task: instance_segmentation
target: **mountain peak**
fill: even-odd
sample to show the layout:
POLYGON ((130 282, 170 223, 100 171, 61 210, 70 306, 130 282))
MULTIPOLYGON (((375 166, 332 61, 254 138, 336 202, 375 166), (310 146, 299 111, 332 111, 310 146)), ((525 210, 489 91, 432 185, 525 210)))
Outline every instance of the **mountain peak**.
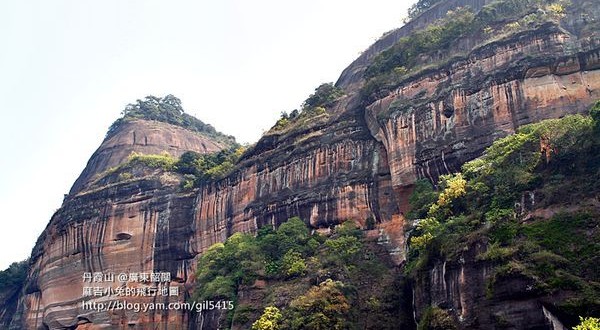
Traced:
POLYGON ((171 93, 161 98, 153 95, 146 96, 143 100, 139 99, 134 103, 129 103, 121 113, 122 117, 116 120, 110 127, 106 135, 109 136, 115 132, 125 122, 137 119, 149 120, 162 122, 181 127, 191 131, 203 134, 209 137, 217 139, 226 142, 235 143, 235 137, 229 136, 217 131, 212 125, 207 124, 193 116, 186 113, 182 106, 182 101, 171 93))
POLYGON ((236 144, 235 138, 219 132, 212 126, 184 112, 179 99, 172 95, 162 97, 148 96, 129 105, 122 111, 122 117, 118 119, 111 125, 103 142, 91 157, 83 171, 71 188, 69 195, 72 196, 83 190, 101 173, 126 161, 133 152, 144 154, 159 154, 165 152, 172 156, 177 157, 187 151, 193 151, 202 154, 216 152, 236 144))

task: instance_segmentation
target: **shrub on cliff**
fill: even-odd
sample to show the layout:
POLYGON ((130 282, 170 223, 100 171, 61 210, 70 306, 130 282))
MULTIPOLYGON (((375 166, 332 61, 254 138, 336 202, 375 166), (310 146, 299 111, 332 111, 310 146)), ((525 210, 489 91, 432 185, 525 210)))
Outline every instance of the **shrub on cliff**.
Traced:
POLYGON ((274 324, 281 325, 280 329, 299 329, 310 324, 316 328, 338 328, 343 325, 356 324, 366 327, 387 329, 398 318, 399 291, 389 290, 395 278, 391 272, 364 242, 362 232, 350 221, 336 227, 331 237, 325 237, 310 231, 305 222, 296 217, 290 219, 274 230, 269 225, 260 229, 255 237, 244 234, 234 234, 224 243, 217 244, 204 253, 198 262, 197 283, 194 299, 213 299, 226 297, 235 300, 239 297, 248 297, 256 280, 268 283, 261 291, 265 296, 262 300, 263 306, 253 306, 252 310, 243 302, 233 311, 232 321, 245 329, 255 320, 253 327, 263 326, 268 328, 274 324), (276 306, 281 309, 281 320, 274 322, 275 310, 265 310, 262 316, 255 312, 266 306, 276 306))
MULTIPOLYGON (((488 148, 484 156, 463 165, 463 173, 452 176, 442 176, 440 183, 441 190, 436 201, 426 205, 420 205, 418 198, 423 194, 422 189, 415 190, 415 196, 410 198, 420 210, 428 207, 427 216, 430 220, 420 222, 412 241, 429 240, 419 237, 423 235, 432 236, 435 230, 422 230, 426 227, 436 229, 437 236, 442 233, 442 227, 432 226, 432 222, 439 223, 457 224, 457 216, 469 214, 472 224, 476 225, 481 221, 493 224, 499 220, 510 218, 514 214, 513 207, 523 191, 540 188, 545 180, 559 175, 572 177, 577 170, 584 171, 590 170, 597 165, 597 158, 592 151, 598 148, 593 139, 593 123, 592 118, 574 115, 559 119, 547 120, 520 128, 517 133, 497 141, 488 148), (545 178, 540 174, 543 171, 552 173, 545 178)), ((547 186, 554 184, 548 181, 547 186)))
POLYGON ((183 181, 181 184, 184 189, 191 189, 198 186, 203 183, 223 178, 232 171, 245 150, 245 148, 235 144, 234 146, 217 152, 206 154, 200 154, 196 152, 190 151, 185 152, 177 159, 166 152, 159 154, 143 154, 135 152, 131 153, 126 162, 110 169, 99 175, 100 179, 119 171, 118 181, 122 181, 132 179, 135 175, 127 171, 139 164, 153 169, 161 169, 165 171, 177 172, 183 175, 183 181))
POLYGON ((196 300, 219 299, 225 299, 234 300, 238 289, 239 285, 249 285, 253 283, 261 270, 263 263, 263 258, 252 236, 238 233, 233 235, 224 243, 220 243, 212 246, 208 251, 203 254, 198 263, 197 278, 198 286, 194 296, 196 300))
POLYGON ((281 328, 281 321, 282 315, 280 311, 277 307, 269 306, 265 308, 264 312, 258 320, 253 323, 251 330, 277 330, 281 328))
POLYGON ((454 175, 445 175, 441 177, 439 185, 441 190, 437 197, 437 201, 431 204, 428 209, 426 218, 419 221, 416 229, 416 233, 412 236, 410 242, 412 247, 419 249, 427 248, 431 241, 444 234, 446 226, 441 225, 445 222, 458 222, 460 218, 460 214, 464 208, 464 202, 462 199, 466 192, 466 182, 461 173, 454 175))
POLYGON ((302 275, 306 268, 304 261, 306 256, 311 255, 314 251, 308 250, 306 244, 310 235, 307 227, 303 221, 298 218, 291 218, 288 222, 284 223, 275 231, 263 229, 256 238, 250 235, 237 233, 228 238, 224 243, 217 244, 210 248, 201 258, 198 264, 197 278, 198 288, 195 295, 201 299, 220 298, 233 298, 237 292, 237 285, 250 285, 259 277, 291 277, 302 275), (233 283, 235 287, 225 286, 228 290, 216 292, 214 288, 219 288, 215 283, 233 283))
POLYGON ((442 1, 443 0, 419 0, 408 9, 408 20, 412 20, 418 16, 422 13, 426 11, 434 5, 442 1))
POLYGON ((406 37, 402 38, 390 48, 375 57, 373 61, 367 68, 365 72, 365 77, 370 78, 393 71, 396 68, 404 68, 398 72, 402 75, 415 66, 417 58, 420 54, 443 49, 448 48, 452 42, 466 33, 474 22, 475 16, 469 9, 463 8, 448 12, 447 17, 433 24, 422 30, 417 31, 406 37))
POLYGON ((328 279, 317 286, 313 286, 306 294, 297 298, 290 303, 290 309, 286 311, 288 316, 285 320, 285 329, 345 329, 348 325, 347 319, 350 308, 348 300, 342 291, 344 286, 341 282, 335 281, 328 279))
POLYGON ((173 171, 177 160, 166 151, 160 154, 143 154, 133 151, 128 157, 126 161, 99 174, 93 184, 104 184, 117 182, 128 181, 141 176, 146 175, 148 171, 138 171, 142 168, 157 169, 161 169, 164 171, 173 171), (116 177, 113 176, 117 173, 116 177))
POLYGON ((419 58, 424 54, 437 52, 449 48, 451 44, 471 30, 476 16, 468 8, 459 8, 454 11, 448 12, 447 16, 434 24, 400 39, 396 44, 377 55, 366 69, 364 75, 367 81, 361 90, 362 97, 369 102, 388 92, 404 77, 415 69, 419 64, 419 58))
MULTIPOLYGON (((485 5, 479 12, 474 13, 467 7, 458 8, 447 12, 446 16, 438 20, 424 28, 415 30, 407 36, 400 39, 393 45, 373 58, 365 71, 364 76, 367 81, 361 90, 361 95, 365 103, 369 104, 389 93, 406 79, 421 72, 445 65, 459 58, 464 58, 472 50, 522 31, 537 29, 547 23, 559 24, 561 18, 566 15, 566 0, 551 0, 547 1, 533 0, 498 0, 485 5), (455 48, 464 39, 473 46, 469 49, 455 48)), ((433 0, 422 0, 410 8, 416 16, 439 1, 433 0)))
POLYGON ((323 115, 327 114, 327 108, 344 95, 343 90, 332 83, 324 83, 315 89, 315 92, 308 97, 303 103, 300 111, 294 110, 289 114, 286 112, 282 112, 280 117, 270 131, 281 131, 286 129, 289 127, 296 127, 297 125, 301 125, 314 118, 319 118, 323 115))
MULTIPOLYGON (((534 285, 529 289, 544 294, 554 294, 558 291, 568 292, 570 297, 555 302, 555 306, 565 315, 574 318, 578 315, 588 315, 600 312, 599 270, 595 260, 600 253, 600 247, 597 243, 600 238, 600 214, 594 207, 585 207, 586 203, 595 203, 595 197, 600 191, 600 141, 594 128, 597 123, 590 117, 574 115, 558 119, 548 120, 522 127, 517 133, 497 141, 488 148, 483 156, 463 165, 462 173, 442 178, 437 200, 431 202, 425 219, 420 220, 411 234, 409 260, 406 270, 412 276, 418 276, 418 271, 437 261, 456 262, 474 243, 487 245, 487 250, 480 253, 475 260, 490 263, 493 267, 489 277, 487 296, 493 298, 495 285, 504 278, 514 276, 528 278, 534 285), (536 219, 534 210, 549 207, 554 214, 544 219, 536 219)), ((423 192, 415 190, 417 196, 423 192)))
POLYGON ((340 97, 344 94, 342 90, 334 85, 333 83, 323 83, 315 89, 315 92, 308 97, 304 102, 302 106, 303 109, 311 109, 319 107, 326 107, 330 105, 340 97))
POLYGON ((212 180, 216 180, 224 177, 231 172, 245 150, 243 147, 236 146, 213 153, 207 154, 201 154, 191 151, 185 152, 174 165, 174 169, 179 173, 186 175, 185 185, 197 187, 201 184, 212 180))
POLYGON ((13 290, 18 290, 23 284, 26 278, 28 269, 28 260, 12 263, 8 268, 0 272, 0 293, 4 293, 13 290))
POLYGON ((142 154, 134 152, 129 155, 128 162, 130 165, 139 164, 143 164, 149 167, 154 168, 161 168, 168 171, 173 169, 176 162, 175 158, 166 152, 159 154, 142 154))
POLYGON ((585 317, 587 318, 580 317, 580 319, 581 323, 572 329, 575 330, 600 330, 600 320, 599 318, 591 317, 585 317))
POLYGON ((437 194, 434 189, 431 183, 426 179, 416 180, 414 187, 413 192, 409 198, 409 202, 411 206, 411 209, 407 215, 407 218, 412 219, 420 219, 425 218, 429 209, 430 205, 434 203, 437 198, 437 194))

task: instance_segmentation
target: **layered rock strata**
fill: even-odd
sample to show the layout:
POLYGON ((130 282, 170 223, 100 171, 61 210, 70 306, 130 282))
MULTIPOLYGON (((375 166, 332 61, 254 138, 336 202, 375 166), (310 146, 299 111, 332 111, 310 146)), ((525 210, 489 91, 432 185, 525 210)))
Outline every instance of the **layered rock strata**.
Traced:
MULTIPOLYGON (((402 212, 408 208, 407 200, 412 184, 419 178, 437 179, 439 175, 458 170, 461 164, 480 155, 493 140, 511 133, 523 124, 585 111, 594 100, 600 98, 600 44, 597 33, 584 32, 577 18, 569 18, 566 27, 547 25, 478 47, 444 64, 409 77, 390 93, 367 105, 361 100, 362 73, 372 58, 410 32, 444 15, 448 9, 468 5, 477 10, 489 1, 458 0, 444 2, 403 28, 389 33, 344 71, 338 82, 347 95, 329 110, 327 118, 282 132, 266 134, 227 177, 192 191, 180 189, 180 176, 159 171, 143 173, 130 180, 98 182, 95 176, 123 162, 132 151, 148 154, 166 151, 175 156, 188 150, 207 152, 219 150, 223 145, 177 127, 165 124, 139 120, 124 125, 104 141, 72 188, 70 196, 52 218, 32 253, 29 277, 20 297, 18 310, 12 321, 13 329, 79 328, 165 328, 180 329, 202 325, 208 329, 223 315, 189 319, 189 312, 160 310, 135 313, 130 310, 92 311, 82 308, 82 302, 108 302, 114 298, 83 297, 83 273, 170 273, 169 287, 179 287, 181 294, 173 297, 130 297, 121 299, 132 303, 181 302, 188 298, 197 257, 214 243, 221 242, 234 232, 254 232, 262 226, 276 226, 291 216, 301 216, 315 229, 326 229, 348 219, 365 226, 367 217, 373 218, 400 264, 404 259, 404 226, 402 212)), ((472 274, 475 281, 480 271, 454 267, 441 277, 447 278, 472 274)), ((437 281, 431 286, 456 285, 460 282, 437 281)), ((133 287, 155 287, 151 282, 136 282, 133 287)), ((425 289, 425 284, 418 284, 416 296, 425 289)), ((587 15, 598 15, 591 8, 587 15)))
POLYGON ((71 188, 69 195, 74 195, 88 187, 101 173, 126 161, 129 156, 134 152, 142 154, 156 154, 167 153, 177 158, 186 151, 194 151, 200 153, 208 153, 215 152, 227 147, 226 143, 214 139, 201 133, 193 132, 181 127, 157 121, 137 120, 129 120, 120 125, 118 129, 107 136, 99 148, 94 152, 83 171, 71 188))

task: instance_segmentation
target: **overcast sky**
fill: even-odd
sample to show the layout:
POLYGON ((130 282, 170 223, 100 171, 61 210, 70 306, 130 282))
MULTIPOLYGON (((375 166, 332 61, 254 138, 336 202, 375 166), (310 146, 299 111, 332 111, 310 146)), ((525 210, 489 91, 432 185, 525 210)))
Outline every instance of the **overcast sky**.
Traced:
POLYGON ((295 109, 321 82, 334 82, 343 69, 383 33, 399 26, 411 1, 374 0, 367 1, 329 0, 282 1, 268 0, 181 1, 121 0, 84 1, 76 0, 32 1, 28 0, 5 0, 0 3, 0 205, 0 269, 4 269, 12 262, 27 258, 37 238, 93 152, 100 144, 109 125, 117 118, 125 105, 147 95, 163 96, 170 93, 180 98, 187 112, 244 142, 254 143, 275 121, 281 111, 295 109))

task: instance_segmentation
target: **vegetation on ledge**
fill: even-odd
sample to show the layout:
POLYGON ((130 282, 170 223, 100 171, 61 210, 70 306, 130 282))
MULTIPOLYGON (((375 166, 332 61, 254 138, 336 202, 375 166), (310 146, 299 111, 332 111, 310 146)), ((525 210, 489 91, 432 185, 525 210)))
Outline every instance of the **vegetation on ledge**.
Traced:
POLYGON ((361 231, 350 220, 339 226, 331 237, 311 233, 305 223, 299 218, 292 218, 275 230, 267 226, 261 228, 256 236, 236 233, 224 243, 214 244, 198 261, 197 286, 193 299, 202 300, 235 300, 236 309, 230 313, 226 326, 259 329, 327 329, 363 328, 391 329, 400 323, 400 307, 402 290, 397 275, 391 266, 377 254, 372 245, 366 242, 361 231), (257 305, 257 300, 248 301, 248 296, 262 296, 257 305))
MULTIPOLYGON (((368 104, 381 97, 386 95, 405 80, 426 70, 443 65, 457 57, 464 57, 470 51, 486 44, 526 30, 534 30, 549 22, 556 24, 566 15, 568 2, 564 0, 497 0, 483 7, 479 12, 475 13, 468 7, 459 8, 448 12, 445 17, 423 29, 415 31, 375 57, 364 73, 367 82, 360 91, 364 101, 368 104), (456 47, 464 39, 471 39, 473 44, 470 49, 463 49, 456 47)), ((438 1, 420 1, 415 5, 425 10, 438 1)))
POLYGON ((531 295, 551 295, 560 291, 568 294, 554 305, 575 325, 579 316, 600 315, 600 270, 597 259, 600 254, 600 213, 593 202, 600 193, 600 101, 591 111, 591 117, 575 115, 524 126, 515 134, 495 142, 482 157, 464 165, 461 173, 441 177, 437 191, 423 181, 419 183, 411 199, 413 210, 408 216, 416 221, 416 229, 411 233, 409 259, 406 272, 416 278, 421 270, 427 269, 435 262, 456 260, 475 243, 482 242, 487 245, 487 250, 477 256, 477 260, 493 264, 493 273, 488 283, 488 298, 494 298, 495 283, 510 276, 522 276, 535 282, 531 295), (535 210, 550 210, 542 218, 535 210))
POLYGON ((185 152, 174 165, 176 172, 184 175, 183 189, 188 189, 193 187, 197 187, 203 183, 216 180, 223 178, 233 170, 236 164, 244 153, 246 148, 236 145, 236 146, 213 153, 207 154, 201 154, 191 151, 185 152))
POLYGON ((28 269, 28 260, 12 263, 8 268, 0 272, 0 296, 5 293, 20 290, 26 278, 28 269))
POLYGON ((600 330, 600 318, 596 318, 592 317, 584 318, 580 317, 580 319, 581 323, 572 329, 575 330, 600 330))
POLYGON ((409 21, 415 18, 435 5, 444 0, 418 0, 417 2, 410 7, 409 6, 407 21, 409 21))
POLYGON ((161 154, 142 154, 134 152, 129 156, 127 161, 100 174, 96 182, 104 180, 117 173, 117 177, 112 180, 117 182, 130 180, 144 176, 149 174, 148 169, 152 170, 157 169, 168 172, 177 173, 183 175, 182 189, 189 189, 201 186, 201 184, 220 179, 224 177, 232 171, 245 150, 245 148, 235 144, 234 146, 217 152, 206 154, 201 154, 191 151, 186 152, 178 159, 165 152, 161 154))
POLYGON ((282 112, 280 118, 270 130, 269 132, 279 132, 287 130, 288 128, 300 126, 318 118, 328 118, 327 113, 327 108, 334 104, 338 99, 344 95, 343 90, 333 85, 333 83, 324 83, 315 89, 315 92, 308 97, 303 103, 300 111, 294 110, 288 114, 287 112, 282 112))

